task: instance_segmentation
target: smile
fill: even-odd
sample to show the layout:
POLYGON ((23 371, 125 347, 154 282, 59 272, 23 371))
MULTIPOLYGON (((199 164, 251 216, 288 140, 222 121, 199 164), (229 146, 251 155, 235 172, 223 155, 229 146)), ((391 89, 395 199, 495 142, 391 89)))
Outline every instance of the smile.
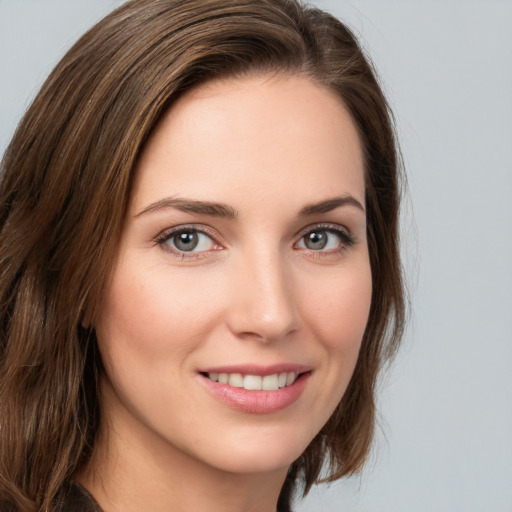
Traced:
POLYGON ((263 376, 247 374, 243 375, 240 373, 224 373, 210 372, 206 374, 209 379, 220 384, 226 384, 232 387, 241 388, 253 391, 276 391, 281 388, 284 388, 293 384, 299 375, 294 372, 284 372, 263 376))
POLYGON ((199 369, 200 382, 209 393, 226 405, 245 413, 258 414, 274 413, 286 409, 299 400, 309 381, 314 369, 311 365, 294 363, 277 363, 279 364, 261 366, 252 364, 239 364, 199 369))

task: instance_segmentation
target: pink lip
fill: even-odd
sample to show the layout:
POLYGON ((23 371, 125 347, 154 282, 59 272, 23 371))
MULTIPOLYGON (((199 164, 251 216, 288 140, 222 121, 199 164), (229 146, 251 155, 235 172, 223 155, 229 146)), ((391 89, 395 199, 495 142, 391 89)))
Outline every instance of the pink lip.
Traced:
POLYGON ((227 366, 210 368, 206 371, 202 371, 199 375, 201 383, 219 400, 228 406, 243 412, 255 414, 265 414, 274 413, 287 408, 297 401, 303 392, 311 374, 311 368, 304 365, 294 365, 287 364, 265 367, 252 365, 234 366, 227 366), (301 374, 292 385, 272 391, 255 391, 231 386, 210 380, 204 373, 236 373, 265 376, 284 372, 288 373, 293 372, 301 374))

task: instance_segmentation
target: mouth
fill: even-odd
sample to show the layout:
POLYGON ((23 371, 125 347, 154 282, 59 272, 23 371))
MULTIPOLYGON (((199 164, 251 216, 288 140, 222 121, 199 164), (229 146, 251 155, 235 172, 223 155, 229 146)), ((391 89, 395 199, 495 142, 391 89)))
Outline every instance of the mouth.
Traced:
POLYGON ((232 373, 210 372, 206 372, 201 374, 206 377, 211 381, 237 388, 242 388, 249 391, 275 391, 292 385, 302 375, 309 372, 300 373, 292 372, 281 372, 263 376, 252 374, 232 373))
POLYGON ((308 365, 292 364, 280 364, 269 366, 259 366, 250 364, 202 369, 199 373, 202 382, 207 390, 224 404, 246 413, 260 414, 273 413, 286 409, 298 400, 302 394, 313 371, 312 367, 308 365))

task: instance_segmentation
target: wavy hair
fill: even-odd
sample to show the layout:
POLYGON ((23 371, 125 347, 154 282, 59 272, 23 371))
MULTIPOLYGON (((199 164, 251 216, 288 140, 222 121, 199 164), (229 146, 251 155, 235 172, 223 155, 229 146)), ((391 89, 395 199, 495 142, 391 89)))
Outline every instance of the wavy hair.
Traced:
POLYGON ((86 314, 93 326, 115 259, 137 159, 156 122, 181 94, 208 80, 271 72, 305 76, 335 92, 350 112, 360 134, 364 153, 368 241, 373 283, 371 311, 355 371, 345 395, 329 420, 298 460, 290 468, 277 505, 280 512, 289 511, 291 499, 298 483, 304 494, 323 477, 330 481, 358 472, 369 452, 375 424, 375 387, 379 371, 398 346, 404 323, 404 294, 399 256, 398 221, 400 194, 400 166, 392 115, 368 58, 349 29, 333 16, 294 0, 133 0, 120 7, 87 32, 68 52, 53 71, 21 121, 1 163, 0 206, 0 505, 2 512, 41 512, 52 510, 59 492, 91 455, 99 425, 98 382, 102 369, 94 331, 81 327, 86 314))

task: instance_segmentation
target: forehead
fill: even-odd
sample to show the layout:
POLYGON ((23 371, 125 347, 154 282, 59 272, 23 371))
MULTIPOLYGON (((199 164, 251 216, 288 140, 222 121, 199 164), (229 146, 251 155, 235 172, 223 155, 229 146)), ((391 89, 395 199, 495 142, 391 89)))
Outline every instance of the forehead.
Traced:
POLYGON ((313 191, 318 195, 331 196, 348 191, 364 204, 364 176, 361 146, 355 125, 342 102, 333 92, 305 77, 264 75, 210 82, 192 90, 179 99, 164 115, 154 130, 143 151, 137 168, 132 198, 138 207, 162 194, 191 195, 200 199, 211 200, 211 194, 230 196, 251 192, 262 197, 274 190, 287 191, 293 183, 297 196, 306 196, 313 191))

